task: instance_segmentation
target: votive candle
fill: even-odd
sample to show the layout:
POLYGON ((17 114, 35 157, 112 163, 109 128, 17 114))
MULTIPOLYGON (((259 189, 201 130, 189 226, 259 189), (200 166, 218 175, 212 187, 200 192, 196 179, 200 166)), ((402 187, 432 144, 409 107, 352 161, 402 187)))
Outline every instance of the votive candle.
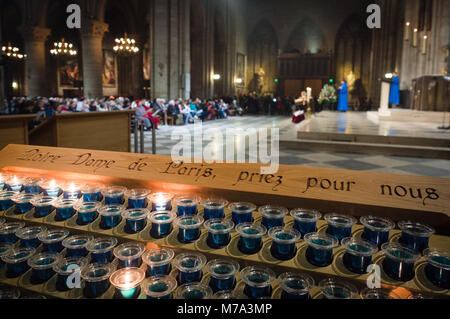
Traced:
POLYGON ((317 221, 323 216, 320 212, 316 210, 305 209, 299 208, 300 209, 295 209, 290 212, 290 214, 294 219, 294 229, 300 232, 303 238, 307 233, 312 233, 317 232, 317 221))
POLYGON ((282 288, 281 299, 310 299, 310 291, 314 285, 314 279, 310 276, 306 274, 298 273, 287 272, 282 274, 278 277, 278 281, 281 288, 282 288))
POLYGON ((207 245, 214 249, 219 249, 227 246, 231 239, 231 232, 234 227, 234 223, 230 220, 220 219, 209 219, 204 223, 204 227, 208 230, 207 245))
POLYGON ((262 238, 267 232, 267 229, 263 225, 248 223, 242 223, 236 226, 236 231, 239 233, 240 237, 238 244, 238 248, 242 253, 247 254, 254 254, 260 251, 263 245, 262 238))
POLYGON ((199 238, 201 233, 200 228, 203 223, 203 218, 200 216, 193 215, 191 216, 180 216, 176 218, 174 222, 178 226, 179 230, 177 238, 179 242, 184 243, 190 243, 195 241, 199 238))
POLYGON ((83 295, 87 298, 96 298, 100 297, 109 289, 110 285, 109 279, 111 275, 115 268, 110 264, 90 264, 82 269, 81 276, 85 282, 85 286, 83 290, 83 295))
POLYGON ((224 218, 225 216, 225 208, 228 204, 228 201, 221 199, 208 198, 208 199, 201 201, 201 205, 203 206, 204 210, 203 209, 204 215, 204 220, 206 221, 210 219, 215 219, 224 218))
POLYGON ((147 277, 169 275, 172 269, 171 262, 174 258, 175 254, 173 250, 168 248, 155 248, 145 252, 142 257, 143 262, 147 265, 147 269, 146 274, 147 277))
POLYGON ((145 271, 139 268, 131 267, 133 268, 123 268, 116 271, 110 276, 110 282, 116 289, 114 297, 116 299, 137 299, 140 294, 140 285, 145 278, 145 271))
POLYGON ((122 219, 122 213, 123 213, 125 209, 123 205, 108 205, 101 207, 99 210, 99 214, 101 215, 100 224, 101 225, 99 225, 101 229, 106 230, 111 229, 117 227, 120 223, 122 219))
POLYGON ((6 265, 6 278, 16 278, 24 274, 29 268, 27 261, 31 256, 33 256, 36 250, 33 248, 14 248, 9 251, 6 255, 2 256, 2 260, 6 265))
POLYGON ((284 226, 284 218, 288 211, 286 208, 278 206, 266 205, 267 206, 263 206, 258 209, 259 213, 261 213, 262 217, 262 219, 261 224, 267 228, 269 230, 274 227, 280 227, 284 226))
POLYGON ((64 239, 64 240, 62 244, 66 249, 66 256, 68 257, 72 257, 77 256, 86 257, 88 253, 87 247, 88 243, 94 239, 93 236, 87 235, 75 235, 64 239))
POLYGON ((130 190, 129 190, 125 193, 128 199, 128 209, 137 208, 147 208, 147 197, 150 192, 149 190, 145 189, 132 189, 130 190))
POLYGON ((241 223, 252 223, 253 221, 253 212, 256 208, 255 204, 243 202, 236 202, 238 203, 233 203, 229 205, 229 208, 232 212, 232 221, 237 225, 241 223))
POLYGON ((116 238, 110 237, 112 238, 97 238, 91 241, 87 244, 86 249, 90 252, 91 256, 91 263, 107 264, 114 260, 114 256, 113 251, 118 242, 116 238))
POLYGON ((169 211, 156 211, 148 214, 148 219, 150 220, 151 224, 150 234, 153 238, 158 239, 167 237, 173 230, 173 226, 172 224, 176 217, 176 213, 169 211))
POLYGON ((197 213, 198 199, 196 196, 192 196, 187 195, 185 196, 181 196, 177 197, 174 201, 177 207, 177 216, 189 216, 196 215, 197 213))
POLYGON ((176 256, 173 261, 174 266, 178 269, 177 281, 179 285, 186 284, 184 283, 200 282, 203 276, 202 269, 205 265, 207 261, 206 257, 202 254, 198 253, 183 253, 176 256))
POLYGON ((428 248, 429 244, 429 239, 435 232, 434 228, 430 226, 420 223, 409 221, 401 221, 397 223, 399 227, 402 231, 401 237, 399 238, 399 242, 407 247, 416 251, 422 253, 424 249, 428 248))
POLYGON ((206 265, 206 270, 209 274, 210 278, 209 285, 215 294, 217 291, 226 290, 234 290, 236 283, 235 275, 239 270, 239 265, 237 262, 230 260, 225 260, 215 259, 210 261, 206 265))
POLYGON ((125 243, 118 246, 113 251, 114 255, 118 260, 118 269, 130 267, 140 267, 142 263, 142 256, 145 251, 145 247, 142 243, 132 242, 128 242, 130 243, 125 243))
POLYGON ((337 214, 326 214, 324 217, 328 224, 327 228, 326 233, 333 236, 340 241, 344 238, 351 237, 352 231, 352 226, 356 223, 356 219, 352 216, 337 214))
POLYGON ((276 277, 275 273, 271 269, 251 266, 244 268, 241 272, 241 279, 245 282, 244 293, 248 298, 253 299, 257 299, 267 297, 271 297, 272 293, 272 284, 276 277))
POLYGON ((171 211, 172 209, 171 200, 172 202, 173 195, 169 193, 164 193, 158 192, 160 193, 155 193, 150 195, 149 198, 152 204, 152 212, 157 211, 171 211))
POLYGON ((38 237, 40 233, 44 232, 48 229, 44 226, 28 226, 30 227, 25 227, 20 229, 16 232, 16 236, 20 239, 20 247, 26 247, 37 248, 40 246, 41 242, 38 237))
POLYGON ((323 295, 324 299, 357 299, 358 289, 353 285, 344 281, 336 279, 329 278, 323 280, 319 283, 319 287, 323 295))
POLYGON ((145 295, 147 296, 147 299, 173 299, 173 293, 177 287, 177 282, 173 277, 169 276, 152 276, 144 281, 143 286, 145 295))

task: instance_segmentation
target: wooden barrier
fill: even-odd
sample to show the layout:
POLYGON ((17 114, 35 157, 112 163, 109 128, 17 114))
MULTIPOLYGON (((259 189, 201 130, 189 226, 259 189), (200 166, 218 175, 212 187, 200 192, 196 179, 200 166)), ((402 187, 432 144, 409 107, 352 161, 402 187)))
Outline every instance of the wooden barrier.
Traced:
POLYGON ((28 128, 29 122, 33 120, 36 116, 36 114, 29 115, 18 115, 0 116, 0 149, 10 144, 28 144, 29 140, 29 130, 28 128))
POLYGON ((50 146, 61 147, 78 147, 97 150, 101 150, 127 152, 131 151, 131 117, 134 111, 115 111, 111 112, 97 112, 65 113, 56 115, 31 131, 29 141, 30 145, 50 146))
MULTIPOLYGON (((294 208, 299 207, 320 209, 323 213, 340 212, 358 217, 369 214, 386 217, 396 222, 402 219, 410 219, 433 225, 440 234, 434 234, 430 239, 430 248, 450 249, 450 238, 442 235, 448 235, 450 228, 450 179, 386 174, 378 173, 280 165, 278 172, 270 175, 260 173, 261 164, 218 164, 173 162, 169 156, 161 156, 74 149, 10 145, 0 151, 0 171, 21 175, 50 178, 83 183, 95 182, 122 185, 130 188, 147 187, 153 192, 166 191, 175 194, 195 194, 201 197, 213 196, 225 198, 230 201, 250 201, 258 205, 271 204, 294 208)), ((116 237, 120 243, 132 241, 145 243, 147 248, 162 246, 174 249, 176 253, 185 252, 201 252, 210 260, 216 258, 235 259, 242 266, 257 265, 271 268, 279 274, 288 271, 304 272, 313 276, 316 282, 326 277, 338 277, 355 284, 360 289, 364 288, 370 274, 357 275, 347 270, 343 263, 343 247, 336 247, 332 264, 326 267, 317 267, 310 264, 305 258, 306 245, 304 241, 297 243, 297 255, 289 261, 276 260, 270 253, 270 239, 265 235, 263 247, 257 254, 245 255, 238 250, 238 234, 232 230, 230 245, 221 249, 213 249, 206 245, 206 230, 202 227, 200 238, 193 243, 183 244, 177 240, 177 226, 167 238, 155 239, 150 234, 150 222, 146 225, 144 230, 136 234, 126 233, 124 220, 116 227, 110 230, 101 230, 99 218, 86 227, 78 225, 75 216, 65 221, 55 221, 55 211, 43 218, 35 218, 33 211, 20 215, 15 214, 13 208, 7 211, 0 212, 1 217, 45 226, 49 228, 58 227, 68 229, 71 234, 82 233, 100 237, 116 237)), ((424 269, 426 262, 423 256, 416 264, 416 274, 414 279, 407 282, 398 282, 391 279, 381 269, 381 285, 393 291, 420 292, 442 298, 449 298, 450 290, 434 287, 425 276, 424 269)), ((17 279, 9 279, 0 271, 0 282, 60 298, 71 298, 81 297, 81 291, 72 291, 66 294, 55 292, 53 281, 39 286, 29 284, 29 272, 17 279)), ((384 256, 381 251, 374 255, 373 262, 381 267, 384 256)), ((362 225, 354 225, 352 237, 361 237, 362 225)), ((390 241, 397 241, 401 231, 397 229, 391 232, 390 241)), ((318 232, 326 231, 326 222, 322 220, 318 224, 318 232)), ((293 225, 293 219, 288 215, 284 221, 289 228, 293 225)), ((112 288, 101 298, 111 298, 114 292, 112 288)), ((261 222, 261 215, 255 211, 254 218, 256 223, 261 222)), ((242 282, 238 282, 235 291, 242 292, 242 282)), ((225 216, 230 217, 231 211, 226 208, 225 216)), ((316 285, 313 298, 318 298, 316 285)), ((202 207, 198 206, 199 214, 202 215, 202 207)), ((279 297, 279 293, 274 293, 273 298, 279 297)))
POLYGON ((183 163, 172 161, 171 157, 164 156, 72 149, 14 145, 9 145, 0 152, 0 167, 19 173, 51 176, 55 178, 90 181, 134 187, 140 186, 150 188, 153 192, 164 191, 202 194, 200 196, 217 195, 232 200, 244 200, 253 202, 258 205, 273 203, 291 208, 301 207, 318 209, 324 212, 339 212, 359 217, 367 214, 390 218, 395 221, 411 219, 429 224, 436 228, 439 233, 450 235, 450 179, 334 169, 280 165, 277 174, 261 174, 261 168, 267 165, 242 163, 230 164, 183 163))

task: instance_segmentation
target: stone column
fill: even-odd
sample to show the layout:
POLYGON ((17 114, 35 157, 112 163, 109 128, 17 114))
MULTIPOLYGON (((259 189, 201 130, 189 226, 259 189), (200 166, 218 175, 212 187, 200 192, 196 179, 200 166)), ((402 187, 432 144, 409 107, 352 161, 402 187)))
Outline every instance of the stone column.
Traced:
POLYGON ((81 34, 82 42, 83 77, 84 96, 90 98, 99 98, 103 97, 102 75, 103 73, 103 61, 102 42, 104 34, 108 29, 108 25, 100 21, 94 20, 88 20, 82 22, 81 34))
POLYGON ((27 55, 25 67, 25 95, 30 97, 43 96, 47 96, 48 93, 46 71, 46 65, 45 42, 51 31, 47 28, 32 26, 22 26, 21 29, 25 43, 25 54, 27 55))
POLYGON ((190 0, 154 0, 152 3, 152 10, 150 26, 150 37, 152 60, 151 76, 152 98, 162 98, 166 99, 189 98, 190 94, 190 25, 189 21, 190 13, 190 0))

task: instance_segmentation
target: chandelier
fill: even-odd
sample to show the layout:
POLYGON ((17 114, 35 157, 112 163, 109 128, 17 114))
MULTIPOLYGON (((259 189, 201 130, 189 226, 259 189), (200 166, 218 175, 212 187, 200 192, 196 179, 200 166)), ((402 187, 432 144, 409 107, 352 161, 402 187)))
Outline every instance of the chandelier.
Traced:
POLYGON ((136 43, 135 39, 129 38, 128 38, 126 32, 124 36, 124 37, 115 39, 115 44, 116 44, 113 48, 113 49, 116 53, 129 54, 137 53, 139 52, 139 48, 135 45, 136 43))
POLYGON ((26 58, 26 54, 23 54, 19 52, 19 48, 15 47, 13 47, 9 42, 8 45, 2 47, 2 54, 6 56, 11 58, 22 59, 26 58))
POLYGON ((53 55, 66 55, 73 56, 77 55, 77 51, 74 48, 73 44, 65 42, 63 37, 63 40, 62 38, 61 42, 55 42, 54 44, 54 48, 50 50, 50 53, 53 55))

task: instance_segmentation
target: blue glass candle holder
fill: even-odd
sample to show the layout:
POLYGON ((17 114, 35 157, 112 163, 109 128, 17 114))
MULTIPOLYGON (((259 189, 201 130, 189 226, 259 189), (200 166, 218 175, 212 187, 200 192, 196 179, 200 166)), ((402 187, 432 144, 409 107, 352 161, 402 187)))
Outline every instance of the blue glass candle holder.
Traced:
POLYGON ((11 249, 7 254, 2 257, 2 261, 6 264, 6 278, 16 278, 24 274, 29 268, 27 261, 30 257, 34 255, 36 250, 33 248, 18 248, 14 249, 11 249))
POLYGON ((14 214, 17 215, 21 215, 29 212, 33 207, 31 201, 35 195, 31 194, 27 194, 17 193, 16 195, 12 197, 13 202, 15 203, 15 207, 14 214))
POLYGON ((376 244, 380 249, 382 244, 389 241, 389 232, 395 227, 395 223, 387 219, 373 216, 364 216, 360 218, 361 224, 365 226, 361 237, 366 240, 370 241, 376 244))
POLYGON ((0 243, 13 244, 15 244, 19 239, 15 233, 26 225, 22 222, 9 222, 1 225, 0 226, 0 243))
POLYGON ((118 226, 122 220, 122 214, 124 210, 125 209, 123 205, 108 205, 101 207, 98 211, 101 217, 99 227, 104 230, 108 230, 114 228, 118 226))
POLYGON ((114 260, 114 256, 113 251, 118 242, 116 238, 110 237, 112 238, 97 238, 89 242, 86 247, 89 252, 90 252, 91 256, 91 263, 107 264, 114 260))
POLYGON ((228 204, 228 201, 227 201, 223 199, 217 199, 209 198, 200 202, 203 207, 204 219, 206 221, 210 219, 220 219, 225 217, 225 208, 228 204))
POLYGON ((211 299, 219 300, 223 299, 232 300, 236 299, 240 299, 242 298, 238 298, 233 292, 234 291, 226 290, 223 290, 216 292, 212 297, 211 299))
POLYGON ((56 290, 62 292, 68 291, 76 288, 81 288, 81 285, 77 287, 76 272, 81 276, 81 270, 88 265, 88 260, 83 257, 68 257, 64 258, 60 258, 57 263, 53 265, 53 269, 57 275, 56 286, 56 290))
POLYGON ((5 173, 1 173, 0 171, 0 191, 3 191, 4 190, 6 186, 6 182, 10 177, 11 176, 5 173))
POLYGON ((344 281, 336 279, 329 278, 323 280, 319 283, 319 287, 322 293, 324 299, 358 299, 358 292, 357 288, 353 285, 344 281))
POLYGON ((102 189, 104 189, 104 185, 85 185, 80 189, 82 196, 82 200, 85 202, 100 202, 103 200, 102 189))
POLYGON ((81 276, 84 281, 85 285, 83 292, 84 297, 91 299, 100 297, 109 289, 110 285, 109 279, 111 275, 115 268, 110 264, 90 264, 82 269, 81 276))
POLYGON ((147 218, 150 212, 147 209, 143 208, 136 208, 134 209, 130 209, 126 210, 122 213, 122 217, 126 220, 125 228, 125 232, 129 234, 133 234, 141 232, 146 226, 147 222, 147 218))
POLYGON ((6 190, 16 192, 21 192, 23 188, 23 179, 19 177, 15 176, 13 176, 7 180, 6 183, 6 190))
POLYGON ((430 226, 423 224, 410 221, 401 221, 397 223, 402 232, 401 236, 398 242, 407 247, 420 253, 422 253, 425 248, 426 250, 429 246, 429 239, 435 232, 434 228, 430 226))
POLYGON ((361 299, 368 300, 378 300, 397 299, 402 299, 390 290, 372 288, 366 288, 361 291, 360 296, 361 294, 361 299))
POLYGON ((272 284, 276 277, 275 273, 271 269, 251 266, 244 268, 241 272, 241 279, 245 282, 244 293, 249 299, 257 299, 267 297, 271 297, 272 293, 272 284))
POLYGON ((230 260, 224 260, 216 259, 209 261, 206 265, 206 270, 209 274, 210 278, 209 281, 209 285, 213 292, 215 293, 222 290, 233 290, 236 285, 236 281, 235 276, 239 269, 239 265, 237 262, 230 260))
POLYGON ((111 186, 113 187, 108 187, 102 191, 103 197, 104 195, 105 205, 123 205, 125 201, 125 199, 124 195, 127 189, 125 187, 117 186, 111 186))
POLYGON ((251 203, 239 202, 237 203, 233 203, 229 205, 229 209, 231 210, 232 214, 232 221, 236 224, 234 225, 238 225, 242 223, 252 223, 253 221, 253 212, 256 208, 256 206, 251 203))
POLYGON ((38 237, 40 233, 46 232, 47 228, 43 226, 28 226, 30 227, 25 227, 20 229, 16 232, 16 236, 20 239, 20 247, 25 247, 38 248, 41 244, 41 242, 38 237))
POLYGON ((261 214, 262 215, 262 219, 261 224, 267 228, 269 230, 274 227, 283 227, 284 225, 284 218, 288 211, 286 208, 277 206, 266 205, 259 208, 258 210, 261 214))
POLYGON ((324 217, 328 224, 327 228, 326 233, 333 236, 340 241, 344 238, 352 236, 352 226, 358 221, 354 217, 346 215, 334 214, 326 214, 324 217))
POLYGON ((172 210, 172 206, 171 202, 173 198, 173 195, 169 193, 163 193, 159 192, 161 193, 154 193, 149 196, 149 200, 151 201, 152 212, 159 211, 170 211, 172 210))
POLYGON ((0 211, 5 211, 14 206, 14 203, 12 199, 18 194, 17 192, 9 191, 1 191, 0 194, 0 211))
POLYGON ((284 273, 279 276, 278 279, 279 284, 282 290, 281 295, 281 299, 310 299, 310 290, 314 285, 314 281, 312 277, 308 275, 299 273, 295 273, 287 272, 289 273, 284 273))
POLYGON ((294 258, 297 252, 296 243, 300 240, 301 236, 300 232, 292 228, 276 227, 272 227, 268 232, 269 236, 272 240, 270 251, 273 257, 279 260, 288 260, 294 258))
POLYGON ((238 249, 244 254, 254 254, 260 251, 263 245, 263 241, 262 240, 263 236, 267 233, 267 229, 263 225, 248 223, 242 223, 236 226, 236 230, 239 234, 240 238, 238 242, 238 249))
POLYGON ((179 230, 177 238, 179 242, 184 243, 190 243, 196 241, 200 236, 201 232, 200 228, 203 223, 203 217, 194 215, 192 216, 180 216, 176 218, 174 222, 178 226, 179 230))
POLYGON ((94 239, 93 236, 85 235, 75 235, 64 239, 64 240, 62 244, 66 249, 66 257, 86 257, 88 254, 87 245, 94 239))
POLYGON ((450 289, 450 251, 446 250, 434 249, 427 249, 424 251, 424 255, 427 261, 427 265, 425 267, 425 273, 428 279, 436 286, 440 288, 446 289, 450 289))
POLYGON ((168 248, 155 248, 145 252, 142 257, 143 262, 147 265, 147 269, 146 274, 147 277, 169 275, 172 269, 171 262, 174 257, 174 251, 168 248))
POLYGON ((218 249, 226 247, 230 243, 231 237, 231 232, 234 227, 234 223, 230 220, 218 219, 208 219, 204 224, 204 226, 208 232, 207 243, 208 246, 214 249, 218 249))
POLYGON ((59 199, 54 202, 53 205, 56 211, 56 214, 54 218, 56 222, 65 221, 75 215, 75 210, 74 206, 77 201, 76 199, 59 199))
POLYGON ((79 183, 69 182, 70 183, 65 183, 62 188, 63 188, 63 198, 66 199, 79 199, 81 196, 81 189, 84 185, 79 183))
POLYGON ((118 246, 113 251, 114 255, 118 260, 118 269, 130 267, 140 267, 142 263, 142 256, 145 251, 145 247, 142 243, 132 242, 128 242, 130 243, 125 243, 118 246))
POLYGON ((53 230, 48 230, 39 234, 38 239, 42 242, 43 246, 43 251, 45 252, 49 252, 60 253, 64 248, 62 242, 69 236, 69 232, 67 230, 61 229, 51 229, 53 230))
POLYGON ((34 212, 33 216, 36 218, 42 218, 48 216, 52 212, 54 208, 53 205, 55 201, 55 199, 56 198, 47 196, 35 195, 31 201, 31 203, 34 208, 34 212))
POLYGON ((158 239, 167 237, 173 230, 173 226, 172 224, 176 217, 175 213, 168 211, 159 211, 148 214, 148 219, 150 220, 151 224, 150 234, 153 238, 158 239))
POLYGON ((187 196, 181 196, 174 199, 175 204, 177 207, 177 216, 192 216, 197 214, 197 208, 199 200, 196 196, 191 196, 185 195, 187 196))
POLYGON ((37 195, 41 193, 41 188, 39 185, 46 180, 42 178, 27 178, 24 180, 23 187, 23 191, 27 194, 32 194, 37 195))
POLYGON ((39 185, 43 192, 44 196, 53 197, 53 198, 57 198, 62 192, 60 184, 53 180, 49 181, 48 180, 41 182, 39 185))
POLYGON ((86 202, 80 201, 75 204, 75 209, 77 213, 77 222, 76 220, 77 225, 83 226, 88 225, 95 221, 99 215, 98 211, 101 206, 101 202, 86 202))
POLYGON ((309 263, 318 267, 325 267, 331 264, 333 260, 333 249, 338 246, 338 240, 334 237, 330 235, 321 233, 310 233, 305 235, 304 239, 308 245, 306 252, 306 258, 309 263))
POLYGON ((372 264, 372 257, 378 250, 377 245, 369 241, 362 239, 348 237, 343 239, 341 243, 345 250, 346 251, 343 256, 343 263, 347 269, 354 273, 361 274, 367 273, 367 267, 372 264))
POLYGON ((147 202, 147 196, 149 195, 150 191, 146 189, 131 189, 133 190, 129 190, 125 193, 128 199, 128 209, 139 208, 147 208, 148 203, 147 202))
POLYGON ((12 244, 0 243, 0 267, 1 269, 4 265, 4 261, 3 263, 2 257, 8 255, 10 251, 13 248, 12 244))
POLYGON ((139 268, 123 268, 114 272, 110 277, 110 282, 116 289, 114 296, 114 299, 137 299, 139 296, 141 291, 140 286, 145 278, 145 271, 139 268))
POLYGON ((414 263, 419 259, 421 255, 417 252, 411 249, 405 247, 400 244, 396 243, 385 243, 381 246, 385 256, 382 264, 384 272, 391 278, 395 280, 404 282, 412 280, 415 276, 414 263))
POLYGON ((143 285, 143 289, 147 299, 173 299, 173 293, 177 287, 177 282, 173 277, 169 276, 152 276, 144 281, 143 285))
POLYGON ((58 262, 61 257, 57 254, 53 253, 39 253, 41 254, 36 254, 29 258, 27 262, 29 267, 31 268, 31 273, 30 282, 35 285, 40 284, 46 282, 55 275, 55 271, 53 270, 53 266, 58 262))
POLYGON ((323 216, 320 212, 316 210, 304 209, 293 209, 290 213, 294 220, 294 224, 293 228, 300 232, 303 238, 307 234, 317 232, 317 221, 323 216))
POLYGON ((19 289, 15 287, 5 286, 6 285, 1 285, 0 288, 0 299, 10 300, 13 299, 19 299, 21 294, 19 289))
POLYGON ((191 299, 195 300, 204 299, 209 299, 212 295, 213 294, 211 288, 203 284, 199 283, 188 283, 181 285, 176 291, 175 296, 176 294, 176 299, 187 299, 185 300, 191 299))
POLYGON ((179 285, 186 284, 184 283, 200 282, 203 276, 202 269, 205 265, 207 261, 206 257, 202 254, 196 253, 183 253, 176 256, 173 261, 173 265, 178 269, 177 281, 179 285))

